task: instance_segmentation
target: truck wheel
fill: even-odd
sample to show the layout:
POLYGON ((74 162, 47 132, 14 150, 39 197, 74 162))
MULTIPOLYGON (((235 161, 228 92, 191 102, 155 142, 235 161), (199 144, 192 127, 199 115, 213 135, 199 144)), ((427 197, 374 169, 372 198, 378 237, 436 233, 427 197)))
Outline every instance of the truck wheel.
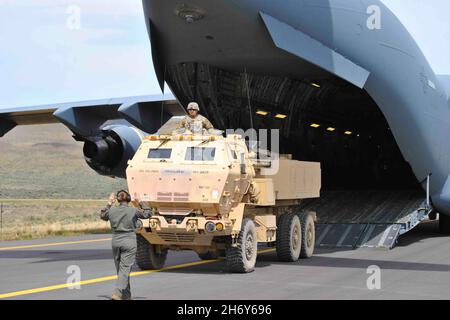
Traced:
POLYGON ((219 258, 219 253, 214 251, 207 251, 209 252, 201 253, 197 253, 200 259, 203 260, 214 260, 219 258))
POLYGON ((157 253, 156 246, 152 245, 141 235, 137 233, 137 245, 136 258, 136 262, 138 266, 141 270, 147 270, 160 269, 164 266, 167 255, 167 250, 163 250, 161 253, 157 253))
POLYGON ((439 227, 440 233, 445 234, 450 234, 450 216, 440 213, 439 216, 439 227))
POLYGON ((254 271, 257 255, 257 234, 255 225, 253 221, 245 217, 242 222, 241 230, 238 237, 237 242, 237 246, 233 247, 230 239, 226 246, 226 263, 230 271, 236 273, 248 273, 254 271))
POLYGON ((302 229, 300 219, 298 215, 291 213, 287 213, 281 215, 278 220, 277 227, 277 233, 276 250, 279 261, 292 262, 297 261, 299 258, 301 250, 302 238, 302 229))
POLYGON ((315 224, 313 216, 307 212, 299 214, 302 228, 302 238, 301 245, 300 258, 310 258, 313 254, 315 246, 315 224))

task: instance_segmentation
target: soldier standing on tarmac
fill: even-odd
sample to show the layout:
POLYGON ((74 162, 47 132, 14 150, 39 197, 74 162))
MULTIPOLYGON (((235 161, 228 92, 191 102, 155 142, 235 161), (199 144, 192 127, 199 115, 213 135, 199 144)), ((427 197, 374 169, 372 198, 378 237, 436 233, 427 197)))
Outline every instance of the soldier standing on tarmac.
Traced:
POLYGON ((114 292, 111 298, 113 300, 131 300, 130 281, 130 275, 131 269, 135 262, 136 253, 137 247, 135 231, 137 227, 138 219, 148 219, 151 215, 151 208, 142 208, 142 204, 135 196, 135 201, 139 202, 141 210, 129 206, 131 199, 130 194, 125 190, 121 190, 116 194, 112 193, 109 198, 108 204, 101 212, 100 218, 105 221, 109 221, 112 229, 112 248, 114 260, 118 278, 114 292), (117 199, 119 205, 112 208, 117 199))
POLYGON ((179 130, 181 129, 190 130, 194 134, 202 134, 206 131, 210 133, 212 132, 214 128, 210 121, 205 117, 199 114, 200 109, 198 103, 194 102, 190 102, 187 107, 188 115, 184 117, 177 129, 179 130))

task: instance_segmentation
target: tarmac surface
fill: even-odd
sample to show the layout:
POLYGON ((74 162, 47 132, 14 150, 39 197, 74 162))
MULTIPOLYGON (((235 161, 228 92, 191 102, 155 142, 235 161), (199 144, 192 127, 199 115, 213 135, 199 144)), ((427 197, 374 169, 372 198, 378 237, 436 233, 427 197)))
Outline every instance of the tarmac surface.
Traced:
MULTIPOLYGON (((439 235, 437 222, 426 222, 400 238, 398 244, 393 250, 375 249, 340 250, 318 248, 312 258, 292 263, 278 262, 274 250, 266 249, 259 255, 255 272, 248 274, 231 274, 225 271, 224 261, 201 261, 193 251, 170 252, 165 268, 160 271, 140 271, 136 267, 131 279, 133 298, 137 300, 154 299, 261 299, 265 300, 286 299, 450 299, 450 236, 439 235), (376 274, 368 273, 369 266, 378 266, 380 270, 380 289, 369 289, 367 284, 378 284, 372 279, 376 274)), ((82 299, 105 300, 109 298, 114 286, 115 272, 110 245, 110 235, 93 235, 88 236, 27 241, 0 242, 0 299, 18 299, 73 300, 82 299), (68 288, 67 279, 80 282, 79 288, 68 288), (79 266, 81 279, 72 276, 79 266)))

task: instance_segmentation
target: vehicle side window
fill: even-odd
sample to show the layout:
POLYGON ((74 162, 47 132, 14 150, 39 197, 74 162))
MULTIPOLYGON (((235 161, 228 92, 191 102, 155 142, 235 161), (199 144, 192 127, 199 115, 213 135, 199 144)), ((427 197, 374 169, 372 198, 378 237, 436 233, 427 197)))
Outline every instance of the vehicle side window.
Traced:
POLYGON ((212 161, 214 160, 216 148, 202 147, 188 147, 186 153, 185 160, 188 161, 212 161))

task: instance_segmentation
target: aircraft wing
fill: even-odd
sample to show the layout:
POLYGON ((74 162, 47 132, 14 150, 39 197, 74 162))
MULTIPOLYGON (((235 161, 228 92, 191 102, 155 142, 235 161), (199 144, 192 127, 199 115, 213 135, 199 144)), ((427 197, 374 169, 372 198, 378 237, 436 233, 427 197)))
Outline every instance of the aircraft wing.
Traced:
POLYGON ((155 95, 139 96, 67 103, 46 105, 31 107, 24 107, 0 109, 0 137, 4 136, 5 134, 18 125, 44 124, 61 122, 76 134, 82 136, 88 136, 99 130, 108 120, 123 119, 145 132, 156 132, 163 122, 172 116, 176 116, 184 114, 184 110, 172 94, 166 94, 164 95, 155 95))

